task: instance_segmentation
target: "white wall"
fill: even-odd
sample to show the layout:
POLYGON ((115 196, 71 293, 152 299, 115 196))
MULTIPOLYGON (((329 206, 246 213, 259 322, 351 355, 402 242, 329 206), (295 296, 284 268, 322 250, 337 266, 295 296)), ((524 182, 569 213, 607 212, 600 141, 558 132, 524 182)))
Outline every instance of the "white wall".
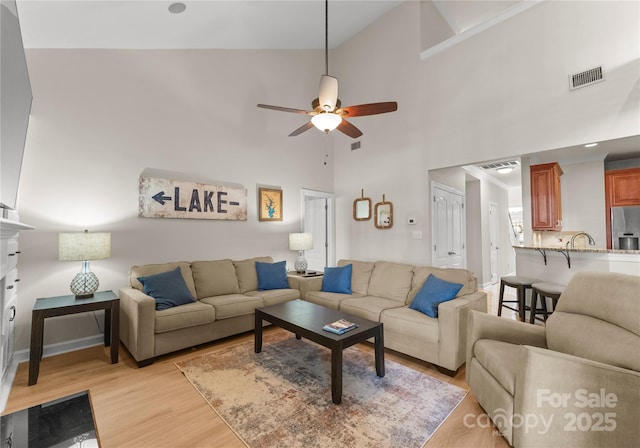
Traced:
MULTIPOLYGON (((35 226, 37 230, 21 232, 20 297, 16 349, 28 348, 31 311, 35 298, 70 294, 68 285, 82 263, 57 261, 58 232, 86 230, 112 232, 112 258, 93 262, 91 267, 101 281, 100 289, 117 289, 128 284, 127 273, 132 265, 167 261, 228 258, 238 259, 266 255, 293 263, 298 253, 287 251, 287 233, 300 230, 301 188, 333 191, 332 140, 314 129, 295 139, 286 136, 304 122, 304 116, 257 109, 257 102, 305 108, 317 88, 322 59, 320 52, 218 51, 29 50, 27 54, 34 100, 20 188, 20 220, 35 226), (138 177, 146 167, 185 173, 189 176, 243 185, 248 191, 248 220, 240 221, 148 219, 138 217, 138 177), (257 222, 257 188, 260 184, 283 188, 284 222, 257 222)), ((86 314, 46 321, 45 345, 93 335, 98 332, 93 317, 86 314)))
MULTIPOLYGON (((336 140, 335 191, 338 197, 338 257, 397 260, 413 263, 428 263, 430 259, 429 201, 425 173, 435 169, 571 146, 591 141, 607 140, 640 133, 640 84, 639 3, 616 1, 575 2, 547 1, 423 61, 418 58, 420 35, 420 2, 405 2, 336 51, 336 58, 344 72, 339 74, 345 104, 396 99, 400 103, 397 113, 360 119, 364 133, 361 150, 350 152, 346 143, 336 140), (395 223, 403 223, 407 214, 416 215, 419 220, 415 230, 422 230, 426 238, 418 241, 410 239, 410 227, 397 225, 391 230, 378 231, 371 224, 351 220, 351 205, 361 188, 376 201, 383 193, 394 203, 395 223), (574 91, 568 90, 568 75, 600 64, 604 65, 607 78, 605 82, 574 91)), ((523 199, 524 211, 531 205, 523 199)), ((528 177, 523 175, 523 184, 528 183, 528 177)))

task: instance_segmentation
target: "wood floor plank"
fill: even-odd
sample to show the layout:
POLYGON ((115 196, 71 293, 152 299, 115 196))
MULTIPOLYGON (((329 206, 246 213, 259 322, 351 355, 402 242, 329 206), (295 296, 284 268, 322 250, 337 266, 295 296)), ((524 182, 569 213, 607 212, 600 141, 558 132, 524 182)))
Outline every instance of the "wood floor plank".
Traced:
MULTIPOLYGON (((28 363, 20 363, 4 413, 9 413, 80 391, 89 390, 102 448, 147 448, 208 447, 243 448, 244 444, 189 383, 175 366, 175 362, 203 353, 213 352, 240 344, 253 344, 253 333, 250 332, 161 357, 150 366, 138 368, 126 349, 121 346, 119 364, 110 364, 109 348, 95 347, 42 359, 38 384, 28 387, 28 363)), ((500 448, 509 447, 505 440, 495 432, 495 428, 465 425, 465 415, 470 414, 476 416, 484 413, 470 392, 427 443, 424 448, 474 447, 500 448)), ((464 377, 464 367, 453 377, 442 374, 430 364, 387 349, 386 358, 468 390, 464 377)), ((359 348, 373 353, 373 345, 360 343, 359 348)), ((278 328, 266 328, 265 332, 285 331, 278 328)), ((475 417, 467 418, 467 422, 476 423, 475 417)))

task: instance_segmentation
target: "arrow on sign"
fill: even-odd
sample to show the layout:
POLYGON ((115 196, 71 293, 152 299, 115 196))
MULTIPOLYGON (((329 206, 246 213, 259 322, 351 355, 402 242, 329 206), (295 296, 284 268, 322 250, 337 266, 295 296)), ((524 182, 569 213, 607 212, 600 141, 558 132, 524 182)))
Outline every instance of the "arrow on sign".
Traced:
POLYGON ((163 205, 165 204, 165 201, 170 201, 172 198, 169 196, 164 196, 164 191, 162 191, 152 196, 153 199, 163 205))

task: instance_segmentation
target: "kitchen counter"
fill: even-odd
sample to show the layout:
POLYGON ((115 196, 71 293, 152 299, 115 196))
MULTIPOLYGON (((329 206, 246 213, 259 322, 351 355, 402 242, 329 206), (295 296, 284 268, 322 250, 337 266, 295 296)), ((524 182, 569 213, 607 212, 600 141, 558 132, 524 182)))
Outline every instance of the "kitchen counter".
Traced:
POLYGON ((542 282, 565 284, 569 282, 575 272, 592 271, 616 272, 631 275, 640 276, 640 250, 630 250, 608 249, 587 246, 587 247, 564 248, 556 245, 524 245, 513 245, 516 255, 516 275, 537 279, 542 282))
POLYGON ((552 251, 562 252, 563 251, 571 252, 590 253, 613 254, 625 254, 640 255, 640 250, 631 250, 609 249, 602 248, 584 247, 567 248, 563 247, 555 246, 522 245, 513 245, 514 249, 524 249, 552 251))

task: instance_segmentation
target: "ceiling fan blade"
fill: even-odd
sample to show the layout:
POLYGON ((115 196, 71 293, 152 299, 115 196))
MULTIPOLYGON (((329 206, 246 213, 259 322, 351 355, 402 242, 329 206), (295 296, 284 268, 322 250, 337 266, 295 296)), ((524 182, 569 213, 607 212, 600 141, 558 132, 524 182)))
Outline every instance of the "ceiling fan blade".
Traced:
POLYGON ((326 111, 334 111, 338 97, 338 82, 337 78, 327 75, 322 75, 320 82, 318 99, 319 97, 319 105, 326 111))
POLYGON ((311 114, 315 114, 315 112, 313 111, 309 111, 298 109, 270 105, 262 104, 257 104, 257 107, 279 111, 295 113, 302 114, 310 115, 311 114))
POLYGON ((310 120, 309 121, 295 130, 289 134, 289 137, 296 136, 314 127, 310 120))
POLYGON ((356 127, 345 119, 343 118, 341 123, 338 125, 337 130, 338 130, 347 135, 353 138, 357 138, 363 135, 363 133, 356 127))
POLYGON ((345 107, 335 112, 348 117, 354 117, 372 115, 393 112, 397 110, 397 102, 382 102, 378 103, 373 103, 350 106, 345 107))

